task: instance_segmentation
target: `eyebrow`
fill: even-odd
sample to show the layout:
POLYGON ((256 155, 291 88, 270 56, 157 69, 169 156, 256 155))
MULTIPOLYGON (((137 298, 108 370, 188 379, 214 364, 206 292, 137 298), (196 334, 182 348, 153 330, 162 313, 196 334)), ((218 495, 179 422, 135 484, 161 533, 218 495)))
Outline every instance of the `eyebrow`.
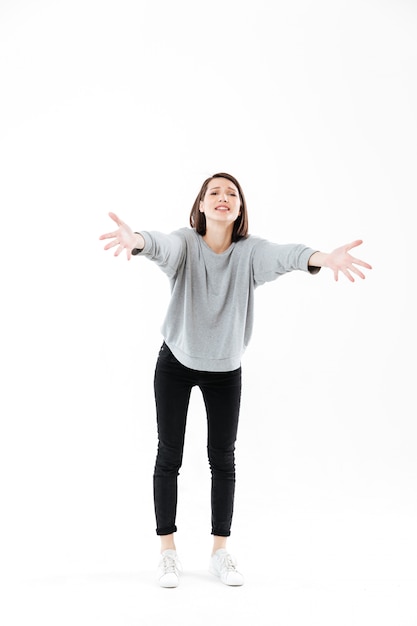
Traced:
MULTIPOLYGON (((236 192, 239 191, 233 187, 228 186, 227 189, 229 189, 236 192)), ((210 187, 209 190, 221 189, 220 188, 220 186, 215 186, 217 187, 210 187)))

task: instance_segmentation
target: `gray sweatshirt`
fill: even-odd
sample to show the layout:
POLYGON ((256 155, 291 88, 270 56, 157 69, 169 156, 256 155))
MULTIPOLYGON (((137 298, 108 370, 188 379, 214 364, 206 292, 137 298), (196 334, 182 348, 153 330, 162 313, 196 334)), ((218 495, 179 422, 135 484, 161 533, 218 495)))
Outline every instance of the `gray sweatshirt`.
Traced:
POLYGON ((279 245, 252 235, 233 244, 222 254, 215 253, 195 230, 187 227, 168 234, 152 231, 141 231, 145 245, 140 255, 154 261, 169 278, 171 285, 171 301, 161 330, 166 343, 176 358, 188 368, 205 371, 230 371, 239 368, 242 355, 248 344, 252 333, 254 316, 254 292, 256 287, 294 270, 302 270, 317 273, 320 268, 308 267, 308 261, 315 250, 301 244, 279 245))

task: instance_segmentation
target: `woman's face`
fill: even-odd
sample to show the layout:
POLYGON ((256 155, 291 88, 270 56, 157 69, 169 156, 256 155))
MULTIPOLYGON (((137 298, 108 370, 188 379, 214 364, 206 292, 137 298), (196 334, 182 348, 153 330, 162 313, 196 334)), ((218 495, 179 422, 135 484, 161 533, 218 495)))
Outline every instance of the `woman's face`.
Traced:
POLYGON ((209 183, 204 198, 200 203, 200 211, 205 214, 206 222, 208 227, 210 221, 222 222, 228 225, 234 222, 240 214, 240 210, 241 202, 238 190, 234 183, 227 179, 223 178, 214 178, 209 183))

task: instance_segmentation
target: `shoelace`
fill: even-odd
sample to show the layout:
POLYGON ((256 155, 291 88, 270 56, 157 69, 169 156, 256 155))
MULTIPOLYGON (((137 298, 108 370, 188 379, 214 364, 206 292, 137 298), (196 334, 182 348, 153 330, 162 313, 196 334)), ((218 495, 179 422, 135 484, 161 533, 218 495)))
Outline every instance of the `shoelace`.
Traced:
POLYGON ((237 571, 236 569, 236 565, 233 559, 230 554, 227 554, 223 556, 222 561, 222 569, 226 569, 228 571, 237 571))
POLYGON ((163 557, 162 563, 162 567, 164 571, 164 573, 177 573, 177 568, 175 558, 165 555, 163 557))

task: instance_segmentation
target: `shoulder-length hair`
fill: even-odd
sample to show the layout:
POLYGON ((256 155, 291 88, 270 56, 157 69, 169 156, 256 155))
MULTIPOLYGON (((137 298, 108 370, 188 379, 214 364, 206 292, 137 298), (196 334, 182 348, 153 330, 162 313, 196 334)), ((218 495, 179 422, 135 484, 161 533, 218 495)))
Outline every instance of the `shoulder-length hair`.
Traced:
POLYGON ((206 234, 206 218, 204 213, 200 211, 200 202, 204 199, 209 183, 216 178, 225 178, 232 182, 238 190, 240 199, 240 214, 237 218, 234 223, 232 235, 232 243, 248 236, 248 217, 246 201, 243 192, 239 183, 232 175, 225 173, 216 173, 204 181, 193 205, 190 215, 190 226, 195 229, 197 233, 203 236, 206 234))

